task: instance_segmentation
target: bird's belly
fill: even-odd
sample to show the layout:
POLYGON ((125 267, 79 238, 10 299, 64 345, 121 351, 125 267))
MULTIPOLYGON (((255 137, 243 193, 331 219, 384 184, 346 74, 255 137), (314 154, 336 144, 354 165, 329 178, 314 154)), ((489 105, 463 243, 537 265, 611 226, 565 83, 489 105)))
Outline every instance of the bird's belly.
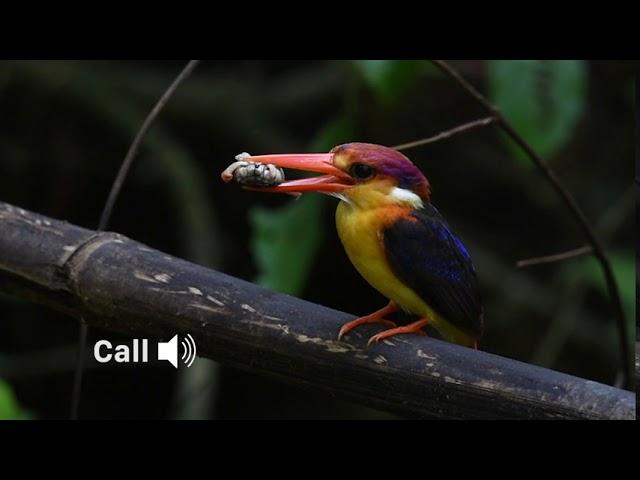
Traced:
POLYGON ((338 233, 347 254, 354 266, 370 285, 386 297, 398 304, 403 310, 417 315, 434 317, 435 313, 413 290, 403 284, 392 271, 387 261, 383 248, 383 240, 381 233, 383 228, 379 216, 375 210, 360 210, 340 202, 336 214, 336 224, 338 233))

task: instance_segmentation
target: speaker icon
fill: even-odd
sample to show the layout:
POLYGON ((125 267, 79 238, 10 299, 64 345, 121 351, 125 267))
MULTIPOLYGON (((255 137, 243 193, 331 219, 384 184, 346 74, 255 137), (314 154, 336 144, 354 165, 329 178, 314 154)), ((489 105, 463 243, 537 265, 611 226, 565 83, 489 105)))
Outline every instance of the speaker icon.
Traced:
MULTIPOLYGON (((176 334, 172 339, 167 342, 158 342, 158 360, 164 360, 169 361, 177 370, 178 366, 178 335, 176 334)), ((190 334, 187 334, 181 342, 182 350, 183 351, 181 359, 189 368, 192 365, 195 359, 197 351, 195 342, 190 334)))

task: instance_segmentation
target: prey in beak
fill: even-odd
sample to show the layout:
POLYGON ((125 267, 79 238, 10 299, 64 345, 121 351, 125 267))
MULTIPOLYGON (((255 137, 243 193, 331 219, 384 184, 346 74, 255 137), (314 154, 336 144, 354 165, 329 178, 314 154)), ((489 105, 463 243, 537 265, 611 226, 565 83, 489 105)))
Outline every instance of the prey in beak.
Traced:
POLYGON ((276 154, 252 156, 248 154, 242 154, 235 158, 239 160, 228 167, 222 174, 222 179, 226 182, 230 182, 234 178, 247 189, 258 191, 299 195, 306 192, 318 192, 330 194, 335 194, 341 192, 355 183, 347 173, 333 165, 334 153, 324 153, 322 154, 276 154), (314 173, 319 173, 322 175, 303 179, 284 181, 284 175, 281 169, 289 169, 314 173))

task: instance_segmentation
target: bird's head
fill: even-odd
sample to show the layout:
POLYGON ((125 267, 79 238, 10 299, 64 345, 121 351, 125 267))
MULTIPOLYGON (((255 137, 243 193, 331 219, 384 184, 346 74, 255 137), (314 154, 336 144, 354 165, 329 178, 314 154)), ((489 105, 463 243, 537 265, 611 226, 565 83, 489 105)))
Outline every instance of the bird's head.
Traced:
POLYGON ((320 192, 335 196, 348 203, 363 208, 374 208, 387 205, 405 205, 415 208, 430 200, 430 186, 428 181, 419 169, 405 156, 396 150, 376 144, 360 143, 349 143, 334 147, 328 154, 284 154, 253 156, 246 158, 250 161, 273 164, 279 167, 324 174, 319 176, 284 182, 277 186, 268 188, 254 188, 261 191, 288 193, 320 192))

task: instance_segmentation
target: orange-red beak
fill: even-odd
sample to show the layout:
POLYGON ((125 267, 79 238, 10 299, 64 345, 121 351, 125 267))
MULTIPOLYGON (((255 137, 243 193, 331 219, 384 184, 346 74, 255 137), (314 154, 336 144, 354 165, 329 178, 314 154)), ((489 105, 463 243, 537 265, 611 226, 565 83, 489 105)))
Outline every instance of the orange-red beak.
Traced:
POLYGON ((281 168, 298 170, 324 174, 319 176, 284 182, 274 187, 250 187, 251 190, 270 192, 299 194, 307 192, 320 192, 331 193, 340 192, 354 184, 352 178, 343 171, 333 165, 333 154, 328 153, 324 154, 281 154, 261 155, 245 157, 243 160, 265 164, 271 164, 281 168))

